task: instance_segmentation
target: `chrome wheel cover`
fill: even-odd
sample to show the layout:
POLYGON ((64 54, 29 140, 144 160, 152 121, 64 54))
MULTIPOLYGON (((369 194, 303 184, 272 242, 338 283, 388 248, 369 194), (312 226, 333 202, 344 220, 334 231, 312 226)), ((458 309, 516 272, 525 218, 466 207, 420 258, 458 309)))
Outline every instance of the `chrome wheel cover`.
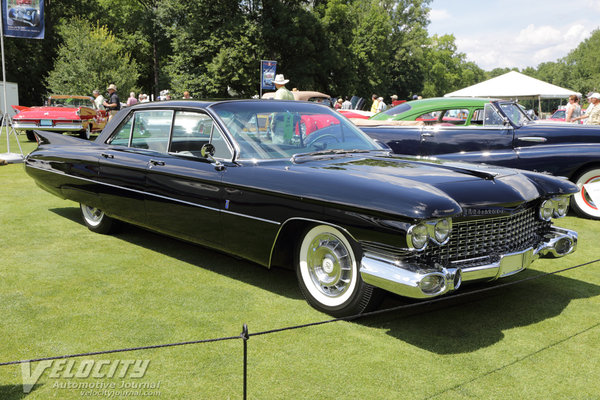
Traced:
POLYGON ((356 262, 349 242, 339 231, 331 227, 323 226, 317 226, 309 231, 305 237, 300 250, 300 267, 303 281, 310 294, 318 301, 327 306, 337 306, 342 304, 352 296, 357 283, 357 273, 356 262))
MULTIPOLYGON (((590 193, 590 191, 598 193, 598 186, 600 186, 600 170, 597 169, 591 170, 580 176, 576 183, 580 189, 578 193, 574 194, 573 199, 576 204, 577 204, 578 208, 590 217, 596 218, 600 218, 600 202, 595 202, 590 193)), ((598 198, 598 194, 594 195, 598 198)))
POLYGON ((87 224, 91 226, 97 226, 101 223, 104 216, 104 212, 97 208, 96 208, 81 204, 81 208, 83 216, 87 224))

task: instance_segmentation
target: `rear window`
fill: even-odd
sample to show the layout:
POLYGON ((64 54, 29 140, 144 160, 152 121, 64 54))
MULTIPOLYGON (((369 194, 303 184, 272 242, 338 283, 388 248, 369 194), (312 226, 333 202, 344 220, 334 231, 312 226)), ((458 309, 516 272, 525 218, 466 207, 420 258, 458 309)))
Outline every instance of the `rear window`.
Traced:
POLYGON ((381 113, 392 116, 411 110, 411 106, 407 101, 406 103, 402 103, 383 112, 381 113))

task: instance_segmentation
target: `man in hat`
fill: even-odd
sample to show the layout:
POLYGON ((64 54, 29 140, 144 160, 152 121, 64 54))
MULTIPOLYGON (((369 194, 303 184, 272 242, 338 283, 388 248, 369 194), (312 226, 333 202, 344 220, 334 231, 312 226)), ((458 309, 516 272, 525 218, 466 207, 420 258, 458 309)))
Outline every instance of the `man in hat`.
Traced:
POLYGON ((277 74, 275 79, 273 82, 277 90, 275 91, 274 99, 283 100, 295 100, 293 93, 284 86, 290 81, 285 79, 283 74, 277 74))
POLYGON ((116 91, 117 89, 116 84, 110 84, 107 89, 109 98, 108 101, 104 100, 104 106, 109 112, 109 121, 120 109, 120 100, 118 95, 116 91))

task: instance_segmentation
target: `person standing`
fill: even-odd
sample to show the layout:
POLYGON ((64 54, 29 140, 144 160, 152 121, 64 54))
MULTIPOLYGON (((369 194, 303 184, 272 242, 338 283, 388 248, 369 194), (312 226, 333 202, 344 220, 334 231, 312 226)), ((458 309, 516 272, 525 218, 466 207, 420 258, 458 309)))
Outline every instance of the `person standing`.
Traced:
POLYGON ((107 102, 106 99, 103 104, 105 108, 109 111, 109 121, 120 109, 120 101, 119 97, 117 93, 117 88, 115 84, 110 84, 107 89, 109 98, 107 102))
POLYGON ((130 92, 130 95, 128 99, 127 100, 127 106, 129 107, 134 105, 138 103, 138 101, 135 95, 135 92, 130 92))
POLYGON ((104 104, 103 104, 105 100, 103 96, 101 95, 97 89, 96 89, 92 91, 94 92, 93 93, 95 108, 98 110, 105 110, 104 104))
POLYGON ((346 95, 344 102, 342 104, 342 109, 346 110, 347 109, 352 109, 352 104, 350 100, 349 100, 347 96, 346 95))
POLYGON ((572 118, 578 118, 581 114, 581 108, 579 104, 579 100, 578 96, 574 95, 570 95, 572 96, 569 96, 569 103, 566 108, 565 115, 565 121, 568 122, 577 122, 572 118))
POLYGON ((283 74, 277 74, 275 79, 273 82, 277 90, 275 91, 274 99, 281 100, 295 100, 293 93, 284 86, 290 81, 287 79, 285 79, 283 74))
POLYGON ((376 113, 378 112, 379 104, 378 96, 375 94, 373 94, 372 97, 372 102, 373 100, 372 106, 370 111, 375 114, 376 113))
POLYGON ((586 110, 586 114, 572 119, 572 121, 582 120, 583 119, 587 119, 586 124, 595 125, 600 125, 600 93, 595 92, 588 96, 591 103, 586 110))

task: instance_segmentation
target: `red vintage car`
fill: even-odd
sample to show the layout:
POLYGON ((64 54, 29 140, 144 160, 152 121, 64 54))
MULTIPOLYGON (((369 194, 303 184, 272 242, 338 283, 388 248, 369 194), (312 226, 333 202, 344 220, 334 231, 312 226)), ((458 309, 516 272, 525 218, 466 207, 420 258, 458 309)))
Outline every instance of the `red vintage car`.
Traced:
POLYGON ((89 139, 92 132, 98 132, 102 130, 106 124, 108 115, 106 111, 96 109, 93 98, 89 96, 59 95, 53 95, 49 97, 46 106, 36 107, 12 106, 18 112, 13 118, 13 128, 21 131, 25 131, 28 139, 34 142, 35 138, 33 131, 36 130, 61 132, 78 132, 81 138, 89 139))

